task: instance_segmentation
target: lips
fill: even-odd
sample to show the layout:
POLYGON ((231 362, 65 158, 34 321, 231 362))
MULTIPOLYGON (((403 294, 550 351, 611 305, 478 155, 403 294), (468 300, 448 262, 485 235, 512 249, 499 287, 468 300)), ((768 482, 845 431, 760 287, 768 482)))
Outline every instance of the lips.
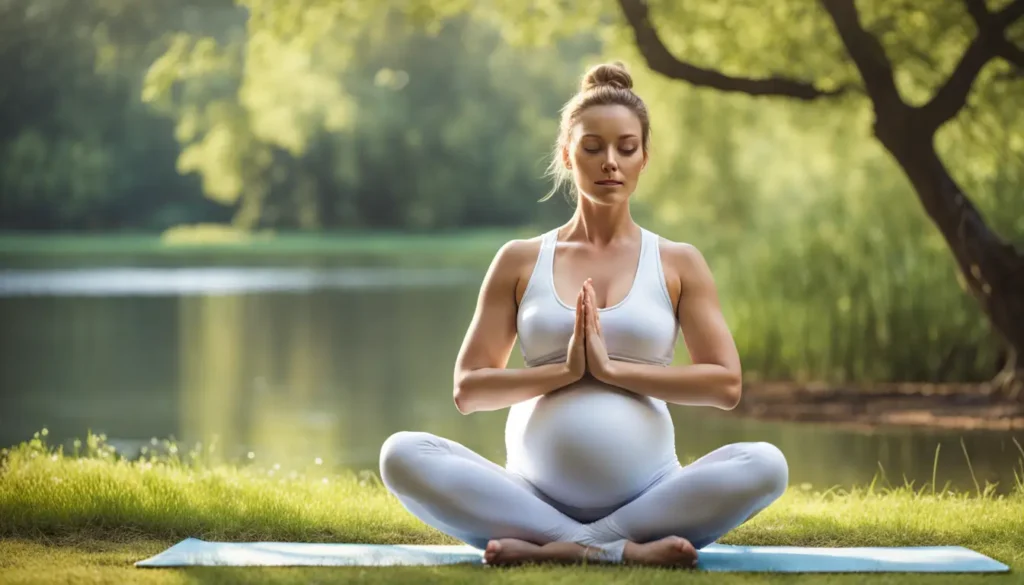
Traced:
POLYGON ((603 180, 601 181, 597 181, 596 183, 600 185, 622 185, 622 182, 610 180, 603 180))

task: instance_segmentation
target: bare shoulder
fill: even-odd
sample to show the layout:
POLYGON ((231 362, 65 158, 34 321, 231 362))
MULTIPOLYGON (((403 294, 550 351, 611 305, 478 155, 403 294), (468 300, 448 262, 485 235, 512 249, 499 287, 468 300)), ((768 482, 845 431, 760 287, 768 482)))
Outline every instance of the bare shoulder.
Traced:
POLYGON ((712 277, 710 268, 703 253, 694 245, 686 242, 675 241, 659 236, 659 251, 665 275, 666 283, 673 302, 677 302, 684 292, 705 287, 712 283, 712 277))
POLYGON ((500 271, 503 276, 518 275, 525 266, 533 264, 538 257, 541 245, 541 236, 533 238, 509 240, 498 250, 492 263, 493 270, 500 271))
POLYGON ((487 281, 506 290, 513 290, 516 303, 520 301, 539 255, 542 242, 542 235, 531 238, 509 240, 496 252, 487 276, 487 281))
POLYGON ((542 239, 541 235, 533 238, 523 239, 515 239, 507 241, 498 251, 497 255, 504 263, 515 264, 525 262, 535 258, 539 253, 542 239))
POLYGON ((675 241, 659 235, 659 247, 663 259, 668 259, 674 266, 684 266, 705 263, 703 255, 697 247, 690 243, 675 241))

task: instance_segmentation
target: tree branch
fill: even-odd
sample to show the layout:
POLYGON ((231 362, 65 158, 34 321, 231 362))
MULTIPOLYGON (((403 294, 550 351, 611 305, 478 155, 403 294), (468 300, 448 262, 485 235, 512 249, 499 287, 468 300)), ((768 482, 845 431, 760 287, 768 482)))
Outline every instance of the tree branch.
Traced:
POLYGON ((647 0, 618 0, 628 23, 633 30, 637 46, 648 65, 652 70, 668 77, 685 81, 697 86, 709 87, 724 91, 742 92, 751 95, 764 95, 783 96, 805 100, 836 96, 847 91, 849 87, 841 87, 835 90, 822 90, 807 82, 779 76, 764 78, 751 78, 728 76, 718 71, 699 67, 676 59, 664 44, 651 22, 647 0))
MULTIPOLYGON (((996 41, 996 55, 1001 57, 1023 72, 1024 72, 1024 49, 1022 49, 1006 38, 1005 31, 1018 20, 1024 16, 1024 0, 1017 0, 996 14, 993 19, 996 27, 1000 26, 998 34, 993 33, 996 41)), ((982 0, 968 0, 973 2, 982 0)))
POLYGON ((1024 73, 1024 49, 1019 48, 1011 42, 1007 40, 1004 42, 1004 46, 1000 47, 999 55, 1019 69, 1024 73))
POLYGON ((964 0, 966 9, 974 21, 979 25, 986 20, 989 14, 985 1, 986 0, 964 0))
POLYGON ((926 125, 933 132, 946 122, 954 117, 964 106, 973 84, 983 67, 994 57, 1000 56, 1019 68, 1024 69, 1024 52, 1005 38, 1005 31, 1011 24, 1024 15, 1024 0, 1016 0, 996 13, 989 12, 983 0, 964 0, 967 10, 977 27, 978 33, 966 50, 950 76, 929 102, 920 108, 926 125))
POLYGON ((892 65, 879 41, 861 25, 858 13, 853 0, 819 0, 831 18, 842 41, 859 72, 864 80, 868 95, 876 105, 897 103, 903 104, 895 85, 892 65))

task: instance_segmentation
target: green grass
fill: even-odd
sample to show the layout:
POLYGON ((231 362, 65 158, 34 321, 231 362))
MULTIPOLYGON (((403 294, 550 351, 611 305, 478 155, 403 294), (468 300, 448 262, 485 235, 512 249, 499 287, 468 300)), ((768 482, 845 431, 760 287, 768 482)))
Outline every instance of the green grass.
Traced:
MULTIPOLYGON (((279 469, 216 462, 216 446, 198 446, 187 452, 168 440, 137 461, 123 460, 98 436, 89 436, 80 453, 70 454, 46 445, 44 431, 32 440, 4 452, 0 481, 0 581, 7 583, 54 582, 137 583, 307 583, 354 580, 377 582, 474 582, 483 577, 501 583, 608 582, 674 582, 682 578, 701 583, 858 583, 864 575, 681 574, 677 571, 627 567, 525 567, 506 569, 474 567, 390 568, 235 568, 135 569, 132 564, 190 536, 213 540, 242 541, 265 540, 333 542, 455 544, 455 540, 429 528, 410 515, 383 488, 372 472, 329 472, 312 462, 304 469, 279 469)), ((930 485, 880 488, 876 482, 856 489, 815 492, 793 488, 768 509, 721 540, 726 543, 823 546, 900 545, 965 545, 1010 565, 1012 573, 999 575, 877 575, 872 583, 1018 583, 1024 566, 1024 459, 1013 493, 998 496, 990 488, 962 494, 930 485)))

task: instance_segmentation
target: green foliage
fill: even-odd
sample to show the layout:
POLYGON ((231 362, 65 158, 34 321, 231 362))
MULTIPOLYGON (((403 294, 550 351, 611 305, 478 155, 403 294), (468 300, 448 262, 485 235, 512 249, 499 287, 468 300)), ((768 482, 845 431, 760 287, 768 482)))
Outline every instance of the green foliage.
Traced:
POLYGON ((173 203, 186 207, 208 207, 189 179, 175 173, 173 142, 168 141, 166 123, 155 117, 137 97, 142 69, 164 51, 160 32, 184 24, 169 7, 176 7, 179 16, 190 3, 162 1, 144 4, 122 0, 73 1, 69 0, 7 0, 0 5, 0 71, 6 79, 19 81, 0 85, 0 226, 25 228, 114 227, 125 223, 155 220, 158 209, 173 203))
POLYGON ((242 204, 236 222, 243 226, 286 224, 306 228, 371 226, 428 229, 521 222, 536 216, 524 194, 542 188, 533 160, 551 131, 545 117, 572 87, 566 66, 531 67, 532 57, 502 46, 496 33, 464 18, 446 21, 431 32, 418 32, 409 22, 424 15, 406 17, 385 2, 358 13, 350 3, 310 4, 307 11, 273 10, 266 3, 250 2, 250 19, 223 44, 210 38, 178 35, 167 52, 149 69, 142 99, 177 119, 176 136, 183 146, 178 171, 200 173, 207 196, 226 204, 242 204), (522 71, 517 87, 540 88, 531 92, 514 90, 503 72, 509 68, 522 71))

